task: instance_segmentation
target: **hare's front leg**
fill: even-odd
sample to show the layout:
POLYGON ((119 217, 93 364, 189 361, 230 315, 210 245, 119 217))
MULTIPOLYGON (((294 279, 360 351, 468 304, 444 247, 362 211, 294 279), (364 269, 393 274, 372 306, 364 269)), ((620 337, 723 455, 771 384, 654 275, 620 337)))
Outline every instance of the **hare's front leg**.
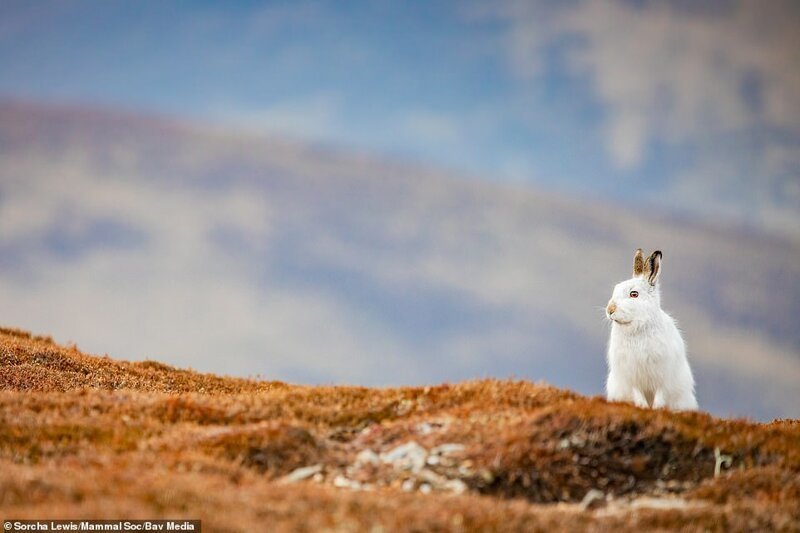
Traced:
POLYGON ((606 386, 607 394, 607 400, 611 402, 624 401, 629 401, 630 399, 626 389, 622 385, 613 372, 608 375, 606 386))
POLYGON ((643 408, 649 408, 650 406, 644 394, 638 388, 634 387, 632 389, 632 400, 634 404, 638 407, 643 408))
POLYGON ((627 384, 623 384, 625 380, 619 380, 615 373, 610 373, 607 380, 607 401, 633 402, 637 407, 647 408, 649 405, 643 393, 638 389, 627 384))
POLYGON ((654 409, 658 409, 662 408, 667 407, 667 403, 666 396, 663 389, 658 389, 654 395, 653 406, 654 409))

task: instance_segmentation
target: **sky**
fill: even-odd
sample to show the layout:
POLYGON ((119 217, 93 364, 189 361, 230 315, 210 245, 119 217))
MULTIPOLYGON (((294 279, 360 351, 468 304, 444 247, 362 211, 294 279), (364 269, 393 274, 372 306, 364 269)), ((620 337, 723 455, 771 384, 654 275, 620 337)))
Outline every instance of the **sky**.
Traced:
POLYGON ((796 416, 800 407, 800 338, 794 320, 800 308, 800 3, 595 1, 393 2, 4 1, 0 2, 0 324, 29 329, 96 354, 135 360, 147 358, 197 370, 308 383, 417 384, 493 376, 543 380, 587 394, 602 393, 608 324, 603 312, 612 286, 630 273, 630 257, 635 247, 664 250, 664 301, 685 332, 702 407, 716 414, 757 417, 796 416))
POLYGON ((386 2, 243 2, 5 1, 0 6, 0 98, 86 103, 209 120, 315 142, 437 164, 487 179, 521 182, 582 195, 646 205, 694 216, 714 217, 796 237, 800 219, 800 7, 794 2, 595 2, 386 2))

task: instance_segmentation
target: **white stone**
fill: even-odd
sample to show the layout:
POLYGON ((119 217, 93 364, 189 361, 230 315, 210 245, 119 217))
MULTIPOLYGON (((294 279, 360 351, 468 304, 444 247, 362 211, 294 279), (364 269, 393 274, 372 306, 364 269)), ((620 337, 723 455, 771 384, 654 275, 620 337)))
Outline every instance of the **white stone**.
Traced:
POLYGON ((414 441, 410 441, 400 445, 385 453, 381 454, 380 458, 384 463, 391 464, 398 469, 410 470, 417 472, 422 469, 425 465, 428 454, 427 450, 414 441))
POLYGON ((595 501, 596 502, 605 500, 605 495, 602 491, 595 489, 590 489, 585 495, 580 504, 580 510, 585 511, 596 505, 595 501))
POLYGON ((457 494, 461 494, 467 491, 468 489, 467 485, 463 481, 459 479, 452 479, 447 481, 443 485, 442 489, 448 490, 457 494))
POLYGON ((432 449, 430 453, 433 455, 449 455, 461 452, 465 449, 464 445, 457 443, 446 443, 437 446, 432 449))
POLYGON ((307 479, 320 473, 323 468, 322 464, 303 467, 296 469, 282 478, 281 477, 281 482, 286 483, 292 483, 307 479))
POLYGON ((360 482, 350 479, 340 474, 335 477, 333 483, 335 487, 342 488, 348 488, 354 490, 359 490, 362 488, 360 482))
POLYGON ((426 422, 425 422, 418 424, 416 427, 416 431, 422 435, 427 435, 433 432, 433 426, 426 422))
POLYGON ((365 449, 357 454, 355 461, 355 465, 359 466, 368 465, 378 465, 380 462, 380 457, 374 452, 370 449, 365 449))

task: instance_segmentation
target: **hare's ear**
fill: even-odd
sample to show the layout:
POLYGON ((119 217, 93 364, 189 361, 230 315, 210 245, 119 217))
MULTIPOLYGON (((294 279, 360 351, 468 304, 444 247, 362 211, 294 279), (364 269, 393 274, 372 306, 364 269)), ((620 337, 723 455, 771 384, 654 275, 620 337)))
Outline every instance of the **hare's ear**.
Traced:
POLYGON ((658 250, 649 255, 645 263, 645 274, 649 283, 654 286, 660 274, 661 268, 662 252, 658 250))
POLYGON ((644 272, 644 262, 642 248, 638 248, 635 253, 633 267, 633 277, 641 277, 644 272))

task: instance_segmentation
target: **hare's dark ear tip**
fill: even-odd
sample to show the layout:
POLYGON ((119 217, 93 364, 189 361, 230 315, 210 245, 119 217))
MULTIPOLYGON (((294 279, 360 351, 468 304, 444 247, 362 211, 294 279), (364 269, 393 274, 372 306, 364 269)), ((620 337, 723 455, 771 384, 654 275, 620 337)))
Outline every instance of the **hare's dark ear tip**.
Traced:
POLYGON ((658 277, 661 269, 660 267, 662 258, 662 253, 659 249, 650 254, 645 263, 645 273, 650 284, 650 285, 655 286, 658 277))

